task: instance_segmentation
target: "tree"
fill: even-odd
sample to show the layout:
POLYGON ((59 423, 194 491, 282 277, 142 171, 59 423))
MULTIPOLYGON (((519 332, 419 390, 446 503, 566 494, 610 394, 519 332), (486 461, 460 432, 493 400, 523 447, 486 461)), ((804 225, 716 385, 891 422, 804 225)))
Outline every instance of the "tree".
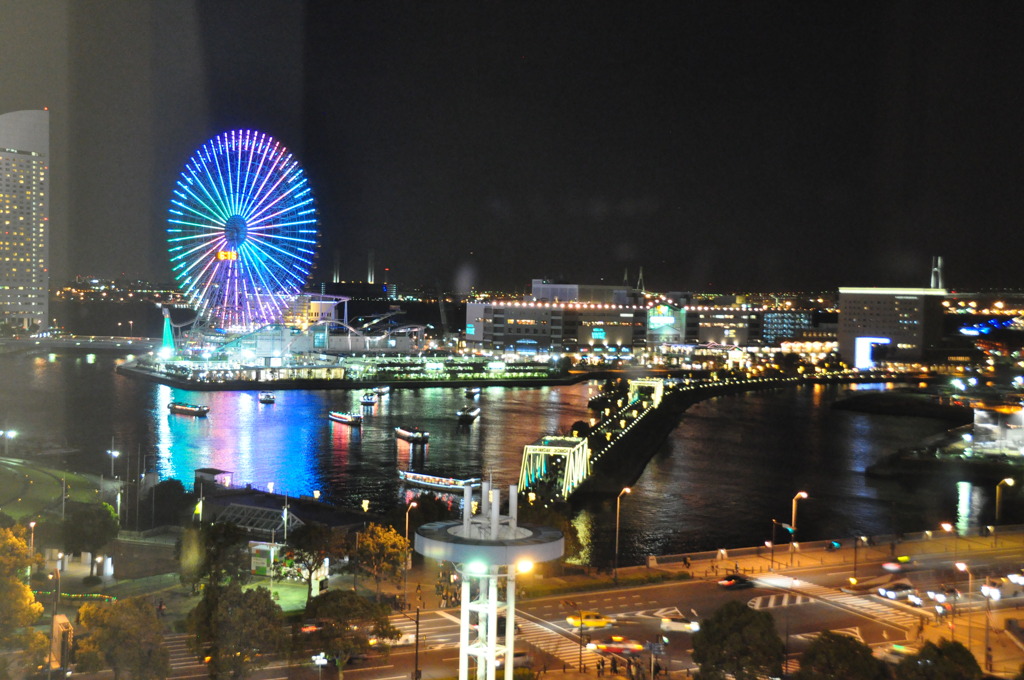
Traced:
POLYGON ((279 650, 283 639, 281 628, 282 609, 273 601, 269 590, 261 587, 243 591, 239 583, 234 581, 224 585, 211 585, 205 589, 201 600, 186 618, 186 629, 194 636, 189 642, 192 651, 202 658, 207 659, 209 676, 214 679, 222 677, 244 678, 250 671, 266 666, 269 662, 269 655, 279 650))
POLYGON ((354 656, 365 653, 385 640, 398 638, 401 632, 390 624, 388 607, 362 597, 351 591, 333 590, 313 599, 307 604, 306 615, 313 623, 298 632, 296 642, 299 651, 322 651, 334 660, 340 670, 354 656))
POLYGON ((293 562, 307 584, 307 604, 312 596, 312 585, 317 571, 321 569, 330 557, 343 555, 345 550, 344 535, 322 524, 309 523, 292 530, 288 539, 285 557, 293 562))
POLYGON ((365 530, 357 535, 354 552, 355 568, 370 575, 375 581, 377 598, 379 601, 382 581, 389 579, 397 583, 401 577, 409 542, 393 528, 370 523, 365 530))
POLYGON ((194 591, 199 582, 206 578, 210 585, 221 585, 228 582, 248 583, 251 578, 250 559, 248 548, 248 537, 238 526, 228 523, 218 523, 202 527, 190 527, 185 529, 177 545, 177 557, 179 561, 179 579, 183 585, 191 586, 194 591))
POLYGON ((24 526, 14 526, 9 528, 0 528, 0 649, 10 645, 23 648, 28 627, 34 624, 43 613, 43 605, 37 602, 28 585, 22 581, 27 568, 35 562, 29 552, 24 526))
MULTIPOLYGON (((120 528, 115 509, 106 503, 92 503, 68 502, 66 509, 66 517, 64 525, 64 544, 66 552, 89 552, 94 554, 116 537, 120 528)), ((90 576, 94 575, 95 561, 90 559, 90 576)))
POLYGON ((801 658, 797 680, 828 680, 834 678, 843 678, 847 680, 885 680, 887 676, 883 662, 873 656, 871 648, 858 640, 846 635, 825 631, 812 642, 801 658))
POLYGON ((576 526, 572 522, 569 515, 558 508, 535 503, 521 502, 519 507, 518 521, 523 524, 554 527, 563 533, 564 541, 564 551, 563 560, 568 561, 579 557, 583 548, 576 526))
POLYGON ((145 503, 154 510, 152 519, 154 526, 167 524, 180 525, 185 517, 186 510, 191 511, 195 502, 194 497, 186 491, 180 480, 174 479, 161 481, 150 489, 145 503))
POLYGON ((738 601, 731 601, 722 606, 708 619, 702 622, 700 631, 693 636, 693 659, 700 667, 700 677, 704 680, 723 680, 729 673, 737 680, 753 680, 767 676, 778 677, 782 675, 782 666, 785 654, 784 646, 775 629, 773 618, 770 613, 752 609, 738 601))
POLYGON ((85 668, 96 672, 96 664, 112 669, 116 680, 125 672, 137 680, 149 680, 166 678, 170 670, 168 651, 163 643, 162 630, 155 607, 144 598, 130 598, 110 603, 86 603, 79 610, 80 622, 88 634, 81 639, 79 649, 80 668, 84 662, 85 668))
POLYGON ((895 671, 896 680, 976 680, 982 677, 983 673, 975 658, 963 644, 942 639, 938 645, 931 642, 926 642, 918 654, 907 658, 900 662, 895 671))

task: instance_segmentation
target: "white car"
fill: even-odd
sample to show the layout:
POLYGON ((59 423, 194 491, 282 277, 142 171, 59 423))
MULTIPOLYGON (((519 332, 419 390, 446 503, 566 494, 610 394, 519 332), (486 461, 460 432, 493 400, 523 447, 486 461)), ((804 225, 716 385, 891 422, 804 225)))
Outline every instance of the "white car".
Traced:
POLYGON ((676 617, 665 617, 661 618, 660 630, 664 632, 696 632, 700 630, 700 623, 684 617, 678 616, 676 617))
MULTIPOLYGON (((532 658, 527 651, 517 650, 513 653, 512 660, 512 664, 513 668, 530 667, 532 664, 532 658)), ((499 656, 495 662, 495 668, 500 669, 504 667, 504 656, 499 656)))

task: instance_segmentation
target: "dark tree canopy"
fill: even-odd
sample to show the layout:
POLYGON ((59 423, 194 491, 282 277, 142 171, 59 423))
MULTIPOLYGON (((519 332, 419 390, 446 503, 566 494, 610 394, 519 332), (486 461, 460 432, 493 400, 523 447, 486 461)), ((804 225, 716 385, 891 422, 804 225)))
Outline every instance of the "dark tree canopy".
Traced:
POLYGON ((390 527, 371 523, 356 536, 353 553, 354 568, 371 576, 375 581, 377 596, 379 600, 382 582, 386 580, 399 581, 408 547, 408 543, 402 534, 390 527))
POLYGON ((905 659, 896 667, 895 676, 897 680, 978 680, 984 675, 975 658, 963 644, 942 639, 938 645, 928 641, 917 655, 905 659))
MULTIPOLYGON (((113 507, 106 503, 91 503, 69 502, 66 507, 66 517, 64 525, 64 546, 66 552, 78 552, 85 551, 95 554, 107 544, 116 538, 119 530, 119 523, 117 515, 113 507)), ((90 560, 90 576, 94 573, 95 561, 90 560)))
POLYGON ((166 678, 170 669, 168 652, 163 642, 162 629, 155 607, 144 598, 129 598, 112 603, 86 603, 79 611, 80 620, 88 635, 82 638, 81 646, 78 653, 80 670, 97 670, 108 667, 113 670, 115 680, 119 679, 122 673, 128 673, 134 680, 157 680, 166 678))
POLYGON ((206 579, 210 585, 219 585, 229 582, 247 583, 251 578, 251 567, 248 546, 248 537, 242 529, 231 523, 218 523, 200 527, 190 527, 184 530, 177 546, 179 565, 179 578, 183 584, 195 587, 201 581, 206 579))
POLYGON ((328 559, 345 555, 345 538, 344 534, 325 525, 316 523, 308 523, 297 528, 290 532, 283 557, 293 562, 298 569, 300 576, 307 582, 307 603, 312 596, 313 581, 318 570, 324 566, 328 559))
POLYGON ((785 654, 784 645, 775 629, 773 617, 769 613, 752 609, 737 600, 725 604, 710 617, 702 622, 700 631, 693 636, 693 659, 700 667, 700 677, 704 680, 724 680, 729 673, 737 680, 756 680, 765 676, 780 677, 785 654))
POLYGON ((311 600, 307 605, 306 612, 307 620, 312 623, 307 631, 300 630, 297 634, 297 647, 304 651, 322 651, 337 662, 337 667, 342 668, 351 657, 369 651, 374 640, 378 646, 386 647, 386 641, 399 637, 399 631, 390 624, 388 607, 347 590, 332 590, 311 600))
POLYGON ((887 676, 883 662, 875 658, 870 647, 849 636, 825 631, 812 642, 801 658, 797 680, 830 680, 836 678, 847 680, 885 680, 887 676))
POLYGON ((243 591, 239 583, 235 581, 224 585, 211 585, 204 590, 202 599, 188 615, 186 625, 188 632, 194 636, 189 643, 193 652, 200 658, 208 658, 208 670, 210 678, 241 678, 269 663, 271 655, 280 649, 284 640, 281 629, 282 609, 273 601, 269 590, 261 587, 243 591))

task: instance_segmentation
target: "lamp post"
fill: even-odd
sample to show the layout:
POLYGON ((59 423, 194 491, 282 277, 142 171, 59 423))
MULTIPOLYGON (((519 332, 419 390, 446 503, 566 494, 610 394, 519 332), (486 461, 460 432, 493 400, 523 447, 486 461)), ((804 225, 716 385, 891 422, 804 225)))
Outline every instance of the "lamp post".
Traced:
POLYGON ((577 670, 582 672, 582 653, 584 645, 583 636, 583 625, 582 608, 577 602, 569 600, 563 600, 561 603, 563 607, 571 611, 575 611, 577 615, 579 628, 578 630, 579 640, 579 653, 577 670))
POLYGON ((808 493, 805 491, 800 491, 796 494, 795 494, 792 500, 791 523, 790 559, 790 567, 793 563, 793 553, 795 549, 795 538, 797 530, 797 508, 799 500, 808 498, 808 493))
POLYGON ((409 549, 408 539, 409 529, 409 516, 412 509, 418 506, 414 500, 407 507, 405 514, 405 530, 406 552, 403 564, 404 568, 403 599, 403 606, 407 606, 408 602, 408 574, 410 563, 411 552, 409 549))
POLYGON ((49 576, 50 580, 55 579, 56 583, 56 588, 53 601, 52 610, 50 645, 50 649, 47 657, 48 661, 47 668, 48 672, 47 675, 48 679, 52 677, 52 672, 54 660, 53 655, 55 624, 55 619, 60 596, 60 592, 61 570, 58 566, 49 576))
MULTIPOLYGON (((30 559, 34 562, 35 553, 34 548, 34 530, 36 525, 36 521, 29 521, 30 535, 30 559)), ((28 574, 30 578, 33 570, 31 562, 30 562, 28 569, 28 574)))
MULTIPOLYGON (((959 571, 968 573, 969 581, 967 596, 965 600, 969 599, 973 590, 973 573, 965 562, 956 562, 955 566, 959 571)), ((968 620, 967 624, 968 632, 968 650, 970 650, 973 656, 972 643, 972 628, 970 624, 970 616, 968 613, 968 620)))
POLYGON ((995 513, 995 524, 999 525, 1001 521, 1002 493, 1002 488, 1005 486, 1013 486, 1016 481, 1012 478, 1008 477, 1000 481, 996 486, 995 513))
POLYGON ((854 536, 854 553, 853 576, 855 581, 857 577, 858 567, 858 545, 862 542, 866 543, 866 536, 854 536))
POLYGON ((111 475, 112 479, 116 479, 114 467, 115 459, 119 457, 120 453, 119 451, 112 449, 106 452, 110 455, 111 467, 111 475))
POLYGON ((955 527, 951 523, 945 522, 940 524, 940 527, 947 533, 953 534, 954 538, 954 564, 957 560, 958 542, 956 538, 955 527))
POLYGON ((616 501, 615 534, 615 544, 613 570, 613 579, 617 584, 617 572, 619 549, 619 539, 620 517, 621 499, 624 494, 631 493, 631 487, 624 487, 617 496, 616 501))
POLYGON ((992 657, 990 645, 991 609, 991 601, 1001 599, 1001 591, 999 587, 990 585, 987 583, 980 588, 986 599, 985 639, 985 667, 988 672, 992 672, 992 657))
POLYGON ((8 455, 8 449, 10 440, 16 437, 18 433, 12 430, 5 430, 0 432, 0 436, 2 436, 4 441, 4 456, 7 457, 8 455))

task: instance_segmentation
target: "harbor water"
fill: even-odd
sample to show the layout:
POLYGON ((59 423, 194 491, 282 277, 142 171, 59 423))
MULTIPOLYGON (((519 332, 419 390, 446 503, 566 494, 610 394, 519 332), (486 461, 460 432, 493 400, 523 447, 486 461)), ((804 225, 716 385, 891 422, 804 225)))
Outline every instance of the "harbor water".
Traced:
MULTIPOLYGON (((597 385, 526 388, 487 387, 472 401, 463 387, 393 389, 364 414, 362 429, 327 420, 328 411, 360 411, 360 391, 277 391, 275 404, 260 404, 258 391, 191 392, 117 375, 113 366, 124 357, 70 353, 0 355, 0 407, 4 428, 19 432, 7 445, 9 456, 37 456, 53 465, 103 475, 135 478, 141 470, 156 470, 163 479, 177 478, 191 489, 195 469, 211 467, 230 472, 233 483, 295 495, 313 495, 337 504, 383 511, 420 493, 400 485, 398 468, 457 478, 484 477, 501 486, 517 482, 523 447, 544 435, 566 433, 573 422, 591 417, 586 405, 597 385), (423 449, 394 437, 395 426, 418 427, 431 433, 423 449), (210 406, 209 417, 197 418, 168 413, 171 400, 210 406), (460 424, 455 414, 471 400, 482 412, 471 425, 460 424)), ((949 520, 964 528, 991 521, 993 490, 954 480, 871 481, 862 472, 876 458, 944 430, 947 424, 933 419, 872 415, 828 408, 849 387, 816 385, 713 398, 690 407, 636 482, 621 503, 619 564, 641 563, 646 556, 762 544, 770 536, 772 519, 789 523, 793 495, 802 489, 810 495, 798 505, 799 537, 806 540, 919 531, 949 520)), ((576 520, 591 564, 605 566, 612 562, 616 502, 612 499, 579 510, 576 520)), ((1004 498, 1004 513, 1014 518, 1015 498, 1004 498)))

